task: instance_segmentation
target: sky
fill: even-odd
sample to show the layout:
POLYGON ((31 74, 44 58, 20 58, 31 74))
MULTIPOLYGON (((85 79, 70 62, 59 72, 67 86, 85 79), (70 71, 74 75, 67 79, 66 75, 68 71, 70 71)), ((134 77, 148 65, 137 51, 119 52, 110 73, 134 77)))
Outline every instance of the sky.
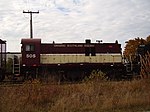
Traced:
POLYGON ((30 15, 26 13, 23 13, 23 11, 39 11, 39 14, 33 14, 33 38, 41 38, 43 43, 51 43, 55 40, 55 43, 77 42, 85 42, 85 39, 91 39, 92 42, 96 42, 96 40, 102 40, 103 43, 108 42, 115 42, 117 39, 122 45, 123 50, 127 40, 137 38, 135 37, 145 38, 150 35, 150 0, 0 0, 0 39, 7 40, 7 52, 20 52, 21 48, 21 38, 30 38, 30 25, 29 23, 30 15))

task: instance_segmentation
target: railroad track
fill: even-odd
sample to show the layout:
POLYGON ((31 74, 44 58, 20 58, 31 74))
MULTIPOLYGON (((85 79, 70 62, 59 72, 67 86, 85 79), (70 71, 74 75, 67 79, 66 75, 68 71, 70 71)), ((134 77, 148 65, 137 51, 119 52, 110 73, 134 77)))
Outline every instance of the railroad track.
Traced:
POLYGON ((23 82, 21 81, 3 81, 1 82, 0 83, 0 87, 3 86, 10 86, 19 85, 23 85, 23 82))
POLYGON ((26 85, 32 85, 36 84, 34 85, 39 84, 42 86, 53 85, 69 85, 76 84, 80 84, 83 82, 57 82, 53 83, 49 82, 45 83, 47 82, 43 83, 45 82, 37 82, 37 83, 33 81, 34 82, 30 81, 32 82, 17 81, 2 81, 4 82, 0 82, 0 87, 14 87, 26 85))

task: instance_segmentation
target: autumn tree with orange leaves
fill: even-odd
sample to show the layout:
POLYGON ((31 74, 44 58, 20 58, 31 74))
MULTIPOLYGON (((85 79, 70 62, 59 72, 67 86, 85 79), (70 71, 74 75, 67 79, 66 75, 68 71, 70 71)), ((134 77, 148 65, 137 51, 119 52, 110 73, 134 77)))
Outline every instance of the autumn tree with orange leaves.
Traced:
MULTIPOLYGON (((150 77, 150 53, 148 50, 147 53, 143 56, 140 58, 141 67, 140 74, 141 78, 146 78, 146 79, 150 77)), ((145 44, 150 44, 150 35, 146 38, 146 42, 148 42, 145 44)))
POLYGON ((129 61, 130 59, 130 61, 134 61, 136 54, 138 46, 142 44, 146 44, 146 40, 145 40, 142 38, 136 37, 138 38, 132 39, 126 42, 127 43, 125 47, 124 54, 125 58, 129 61))
MULTIPOLYGON (((126 47, 125 45, 124 55, 127 61, 132 62, 130 61, 134 62, 136 58, 137 49, 139 45, 149 45, 150 43, 150 34, 145 40, 141 38, 138 37, 134 39, 132 39, 128 41, 127 42, 126 47)), ((144 55, 140 56, 140 60, 139 60, 141 64, 140 70, 140 74, 141 78, 148 78, 150 75, 150 52, 146 51, 148 52, 144 55)))
POLYGON ((150 41, 150 34, 146 39, 147 43, 149 43, 150 41))

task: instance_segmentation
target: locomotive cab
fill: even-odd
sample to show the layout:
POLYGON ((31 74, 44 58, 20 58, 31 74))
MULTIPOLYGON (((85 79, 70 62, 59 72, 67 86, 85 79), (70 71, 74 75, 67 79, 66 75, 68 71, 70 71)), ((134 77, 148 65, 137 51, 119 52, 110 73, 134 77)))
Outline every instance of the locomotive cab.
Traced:
POLYGON ((21 47, 22 51, 21 49, 22 57, 22 69, 26 74, 30 73, 33 74, 31 73, 35 74, 36 70, 37 70, 39 65, 40 65, 40 51, 41 39, 23 39, 21 40, 22 48, 21 47))
POLYGON ((22 39, 21 43, 22 45, 22 66, 39 66, 40 64, 40 49, 41 39, 22 39))

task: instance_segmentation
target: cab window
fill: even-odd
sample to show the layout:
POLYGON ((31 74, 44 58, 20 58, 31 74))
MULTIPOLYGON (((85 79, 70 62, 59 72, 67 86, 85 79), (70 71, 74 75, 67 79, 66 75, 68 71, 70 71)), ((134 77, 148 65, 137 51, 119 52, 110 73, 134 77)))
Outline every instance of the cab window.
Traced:
POLYGON ((26 45, 25 50, 28 51, 35 51, 35 46, 33 45, 26 45))

